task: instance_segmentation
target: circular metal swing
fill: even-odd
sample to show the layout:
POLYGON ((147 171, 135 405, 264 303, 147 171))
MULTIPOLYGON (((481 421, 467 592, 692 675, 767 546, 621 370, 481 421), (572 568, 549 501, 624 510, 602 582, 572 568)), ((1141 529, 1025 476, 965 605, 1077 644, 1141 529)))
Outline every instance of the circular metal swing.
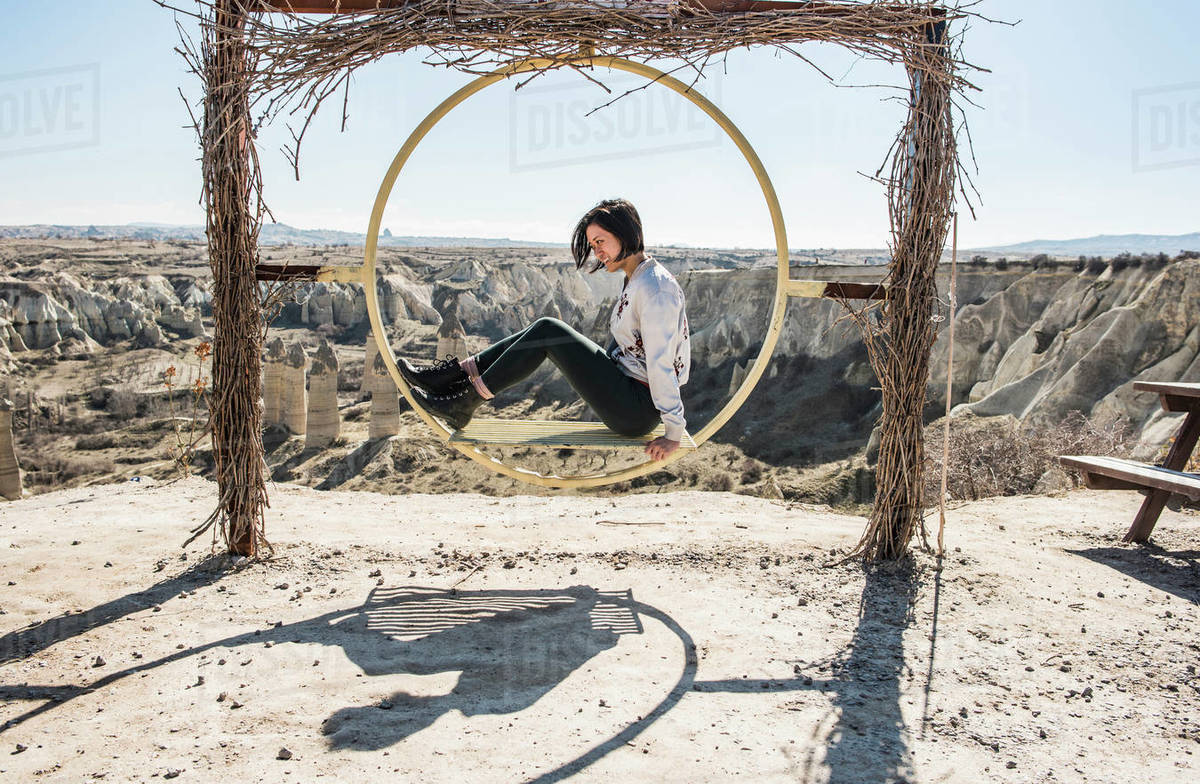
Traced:
MULTIPOLYGON (((600 423, 487 419, 477 418, 461 431, 452 431, 418 405, 405 381, 401 377, 381 319, 376 276, 378 237, 386 204, 401 170, 422 139, 452 109, 486 87, 516 74, 563 65, 560 61, 537 58, 516 62, 472 81, 443 101, 417 126, 396 155, 379 188, 367 232, 363 268, 329 277, 333 280, 362 280, 369 318, 377 346, 392 379, 417 414, 449 445, 492 471, 532 484, 549 487, 591 487, 627 480, 654 472, 700 446, 740 408, 763 374, 779 336, 789 295, 821 296, 818 290, 810 293, 797 290, 798 281, 788 281, 788 250, 785 226, 775 190, 757 154, 733 122, 712 103, 680 81, 652 67, 621 58, 585 55, 570 60, 573 67, 599 66, 635 74, 662 85, 685 97, 715 121, 742 153, 758 181, 771 217, 777 252, 776 286, 768 328, 758 354, 739 388, 721 410, 698 432, 686 436, 679 449, 662 460, 651 460, 605 473, 562 476, 510 465, 481 451, 483 446, 533 446, 583 448, 640 447, 661 433, 661 428, 640 439, 617 436, 600 423)), ((825 284, 812 282, 818 289, 825 284)))

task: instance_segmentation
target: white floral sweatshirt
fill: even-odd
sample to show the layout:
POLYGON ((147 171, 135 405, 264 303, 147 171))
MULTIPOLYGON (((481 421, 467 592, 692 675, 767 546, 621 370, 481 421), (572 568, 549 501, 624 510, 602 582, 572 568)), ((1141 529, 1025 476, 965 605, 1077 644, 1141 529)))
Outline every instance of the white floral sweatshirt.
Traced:
POLYGON ((686 425, 680 387, 688 382, 690 367, 690 338, 683 290, 669 271, 648 254, 624 285, 609 317, 613 340, 609 343, 609 354, 627 374, 649 386, 652 399, 662 418, 667 439, 680 441, 686 425))

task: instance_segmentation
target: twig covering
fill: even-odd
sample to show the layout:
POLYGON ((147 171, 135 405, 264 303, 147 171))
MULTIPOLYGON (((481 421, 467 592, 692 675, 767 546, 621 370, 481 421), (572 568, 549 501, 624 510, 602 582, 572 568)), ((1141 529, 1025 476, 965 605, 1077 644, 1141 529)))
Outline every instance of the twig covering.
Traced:
POLYGON ((955 102, 973 87, 965 76, 974 68, 961 58, 960 39, 947 31, 977 16, 965 5, 917 0, 808 2, 788 10, 718 11, 718 0, 420 0, 380 3, 389 7, 318 17, 262 12, 263 0, 195 0, 199 19, 207 42, 201 69, 207 91, 203 147, 218 330, 214 368, 217 389, 213 409, 221 500, 213 519, 222 521, 231 543, 251 524, 261 537, 261 509, 265 505, 258 414, 259 300, 250 296, 258 225, 264 211, 252 138, 258 126, 284 115, 297 118, 288 155, 299 176, 299 153, 305 130, 325 98, 340 94, 344 121, 352 72, 388 54, 422 48, 429 51, 428 63, 480 75, 521 59, 547 59, 550 65, 522 76, 519 87, 548 69, 569 68, 604 86, 584 57, 589 54, 641 60, 673 59, 698 79, 731 49, 766 45, 806 60, 799 48, 806 42, 835 43, 862 56, 906 67, 911 110, 876 177, 888 192, 892 258, 884 304, 851 313, 863 332, 884 395, 876 504, 869 526, 854 554, 870 559, 901 557, 918 529, 923 533, 922 477, 924 458, 922 419, 936 300, 934 276, 958 190, 970 205, 956 143, 955 102))

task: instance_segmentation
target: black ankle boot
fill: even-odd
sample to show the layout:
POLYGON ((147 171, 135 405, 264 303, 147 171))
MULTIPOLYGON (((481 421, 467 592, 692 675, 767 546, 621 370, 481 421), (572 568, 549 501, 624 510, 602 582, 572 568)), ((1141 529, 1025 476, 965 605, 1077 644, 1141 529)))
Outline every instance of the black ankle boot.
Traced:
POLYGON ((420 390, 414 390, 414 396, 426 411, 445 421, 455 430, 459 430, 467 426, 471 419, 475 410, 484 400, 470 383, 446 394, 434 395, 425 393, 420 390))
POLYGON ((453 391, 456 386, 469 380, 466 372, 461 369, 459 362, 455 357, 448 357, 430 366, 420 368, 412 365, 404 357, 397 357, 397 364, 399 372, 409 386, 433 395, 442 395, 453 391))

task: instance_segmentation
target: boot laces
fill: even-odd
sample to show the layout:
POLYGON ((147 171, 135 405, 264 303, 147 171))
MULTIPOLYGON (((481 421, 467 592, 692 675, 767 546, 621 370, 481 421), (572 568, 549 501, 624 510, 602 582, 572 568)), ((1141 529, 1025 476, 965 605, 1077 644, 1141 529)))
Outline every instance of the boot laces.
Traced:
POLYGON ((459 360, 453 356, 449 356, 441 360, 436 362, 427 369, 433 371, 439 371, 447 369, 454 365, 459 364, 459 360))

